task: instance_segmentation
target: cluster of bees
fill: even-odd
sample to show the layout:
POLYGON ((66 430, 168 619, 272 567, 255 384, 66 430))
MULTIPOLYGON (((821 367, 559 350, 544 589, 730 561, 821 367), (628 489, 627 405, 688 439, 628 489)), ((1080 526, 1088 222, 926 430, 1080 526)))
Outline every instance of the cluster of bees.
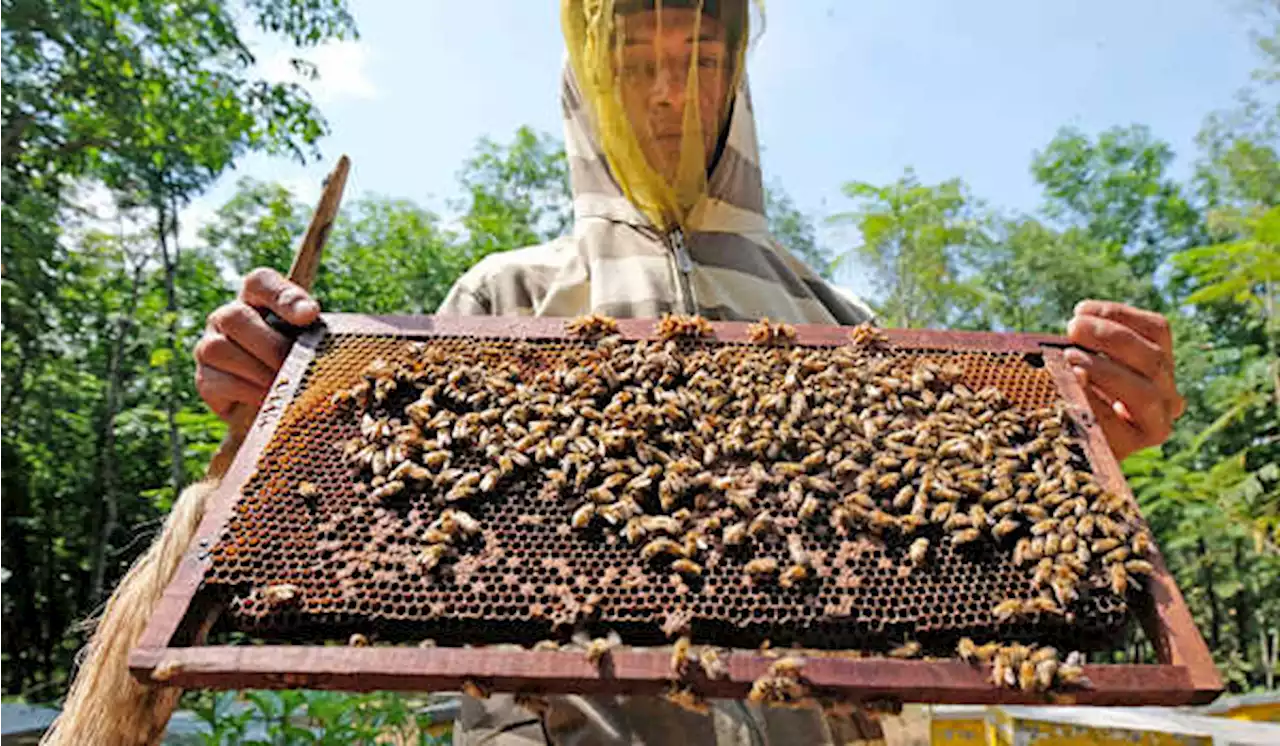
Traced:
MULTIPOLYGON (((655 325, 655 340, 622 342, 613 319, 595 315, 569 321, 565 329, 591 345, 565 353, 566 363, 527 371, 512 357, 449 352, 416 342, 403 362, 375 361, 352 388, 335 393, 333 401, 360 420, 360 434, 345 445, 346 458, 364 475, 368 501, 375 507, 412 495, 424 495, 431 508, 411 510, 407 529, 421 539, 415 566, 428 572, 455 557, 485 531, 468 509, 478 501, 498 498, 515 479, 534 485, 546 499, 566 501, 570 527, 589 542, 611 532, 633 547, 640 561, 668 569, 676 582, 694 586, 712 564, 734 562, 752 585, 791 589, 817 582, 806 535, 824 522, 844 537, 869 534, 903 549, 907 565, 922 573, 943 543, 959 548, 986 546, 1006 553, 1028 573, 1034 593, 1028 598, 993 599, 992 614, 998 623, 1050 615, 1072 621, 1072 608, 1083 596, 1105 589, 1123 598, 1137 577, 1149 574, 1151 539, 1130 501, 1105 491, 1089 471, 1064 410, 1054 407, 1029 411, 1011 406, 997 389, 970 390, 958 366, 880 353, 889 343, 877 329, 856 327, 848 345, 834 349, 795 346, 795 329, 765 320, 751 326, 748 345, 711 345, 712 325, 698 317, 666 316, 655 325)), ((1033 654, 1009 656, 1017 680, 1033 654)), ((919 645, 895 652, 906 658, 919 653, 919 645)))
POLYGON ((1043 692, 1062 687, 1082 687, 1090 685, 1083 670, 1083 656, 1077 651, 1070 652, 1065 660, 1060 660, 1056 649, 1052 647, 1020 644, 1003 644, 996 642, 978 645, 967 637, 961 639, 957 647, 957 656, 965 662, 991 664, 990 682, 999 687, 1015 688, 1030 692, 1043 692))

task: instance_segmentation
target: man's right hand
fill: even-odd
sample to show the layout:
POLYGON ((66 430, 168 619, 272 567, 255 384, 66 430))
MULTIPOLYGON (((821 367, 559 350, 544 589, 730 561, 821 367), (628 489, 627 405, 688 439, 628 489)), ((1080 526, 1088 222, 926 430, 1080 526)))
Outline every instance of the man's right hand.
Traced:
POLYGON ((269 310, 290 324, 303 327, 313 322, 321 311, 318 303, 301 288, 272 269, 258 268, 247 274, 237 300, 220 307, 208 316, 205 333, 194 349, 196 365, 195 381, 199 394, 217 415, 225 420, 236 403, 244 403, 256 407, 260 405, 290 350, 291 342, 267 324, 257 309, 269 310))

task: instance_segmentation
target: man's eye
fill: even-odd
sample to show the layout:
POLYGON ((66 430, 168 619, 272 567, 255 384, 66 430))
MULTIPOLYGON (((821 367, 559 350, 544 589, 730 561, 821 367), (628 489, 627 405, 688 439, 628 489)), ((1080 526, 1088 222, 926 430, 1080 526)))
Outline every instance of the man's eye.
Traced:
POLYGON ((712 57, 700 56, 698 60, 698 67, 702 69, 715 69, 719 67, 720 63, 718 58, 712 57))

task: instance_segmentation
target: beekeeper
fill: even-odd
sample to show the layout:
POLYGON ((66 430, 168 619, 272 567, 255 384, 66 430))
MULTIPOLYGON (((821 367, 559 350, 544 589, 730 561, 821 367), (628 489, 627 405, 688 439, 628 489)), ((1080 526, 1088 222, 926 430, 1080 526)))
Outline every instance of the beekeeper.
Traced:
MULTIPOLYGON (((775 319, 794 323, 855 324, 871 319, 869 307, 827 283, 773 240, 767 229, 758 145, 744 66, 752 26, 749 0, 562 0, 562 25, 568 53, 560 91, 575 218, 572 233, 545 244, 487 256, 457 281, 438 312, 453 314, 572 316, 595 312, 617 317, 656 317, 671 311, 722 320, 775 319)), ((547 717, 537 718, 505 697, 465 702, 458 734, 459 743, 531 743, 580 736, 575 742, 681 743, 836 742, 842 735, 840 725, 809 711, 762 710, 739 703, 717 702, 710 716, 693 715, 655 698, 572 698, 555 701, 547 717)), ((1071 341, 1094 352, 1070 349, 1068 359, 1089 392, 1097 416, 1118 458, 1166 439, 1184 406, 1174 384, 1171 333, 1163 316, 1117 303, 1087 300, 1080 303, 1066 329, 1071 341)), ((305 325, 316 319, 320 305, 272 269, 256 269, 247 276, 237 299, 213 312, 195 352, 197 390, 213 410, 224 417, 236 401, 260 405, 291 343, 267 325, 255 309, 270 309, 292 324, 305 325)))

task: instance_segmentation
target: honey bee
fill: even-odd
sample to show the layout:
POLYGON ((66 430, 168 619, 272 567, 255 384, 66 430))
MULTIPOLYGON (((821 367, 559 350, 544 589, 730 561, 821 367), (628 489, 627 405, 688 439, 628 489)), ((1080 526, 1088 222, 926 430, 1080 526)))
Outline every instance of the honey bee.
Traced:
POLYGON ((998 520, 991 530, 992 535, 998 539, 1002 539, 1018 529, 1019 522, 1007 516, 998 520))
POLYGON ((1059 523, 1058 519, 1048 518, 1037 522, 1031 526, 1031 532, 1033 536, 1042 537, 1057 528, 1059 523))
POLYGON ((185 666, 180 661, 170 660, 164 660, 153 669, 150 675, 151 680, 157 682, 165 682, 169 681, 184 670, 185 666))
POLYGON ((1084 670, 1082 665, 1069 663, 1065 663, 1058 666, 1056 673, 1057 678, 1060 683, 1067 686, 1078 687, 1085 687, 1089 686, 1089 681, 1084 675, 1084 670))
POLYGON ((603 661, 620 642, 616 637, 611 636, 610 638, 594 638, 586 645, 585 655, 589 663, 599 666, 603 661))
POLYGON ((970 543, 979 539, 981 535, 979 529, 973 528, 966 528, 951 534, 951 540, 953 545, 961 545, 970 543))
POLYGON ((1076 588, 1076 584, 1074 580, 1060 576, 1055 576, 1050 582, 1050 586, 1059 604, 1065 606, 1079 598, 1076 588))
POLYGON ((729 673, 727 665, 723 661, 719 651, 712 647, 706 646, 701 649, 699 655, 699 663, 704 673, 708 679, 717 679, 726 678, 729 673))
POLYGON ((1127 546, 1119 546, 1102 556, 1104 564, 1120 563, 1127 559, 1129 554, 1129 550, 1127 546))
POLYGON ((1032 588, 1040 588, 1047 584, 1051 578, 1053 573, 1053 560, 1047 557, 1040 559, 1033 572, 1032 579, 1032 588))
POLYGON ((1021 614, 1023 609, 1023 602, 1015 598, 1009 598, 999 603, 992 609, 992 613, 998 622, 1006 622, 1021 614))
POLYGON ((923 566, 926 560, 930 543, 927 538, 918 538, 911 543, 908 552, 909 561, 916 567, 923 566))
POLYGON ((972 527, 972 520, 968 514, 964 513, 953 513, 943 524, 944 529, 950 531, 954 531, 959 529, 972 527))
POLYGON ((594 503, 588 502, 576 509, 571 518, 571 524, 572 528, 580 530, 586 529, 591 523, 597 512, 597 508, 594 503))
POLYGON ((908 641, 892 650, 888 654, 890 657, 904 659, 918 657, 922 651, 922 645, 917 641, 908 641))
POLYGON ((303 481, 299 483, 297 490, 299 495, 304 498, 310 498, 314 497, 319 493, 319 489, 314 483, 307 481, 303 481))
POLYGON ((684 558, 686 553, 684 548, 679 544, 669 538, 661 537, 648 542, 641 550, 641 556, 645 561, 649 561, 660 556, 670 556, 678 558, 684 558))
POLYGON ((760 575, 767 575, 775 573, 778 568, 778 564, 777 560, 771 557, 762 557, 751 560, 747 563, 744 569, 748 574, 753 576, 760 575))
POLYGON ((1136 575, 1151 575, 1154 571, 1154 567, 1151 562, 1141 559, 1130 559, 1124 563, 1124 568, 1129 574, 1136 575))
POLYGON ((429 571, 435 568, 444 557, 447 551, 447 545, 443 544, 432 544, 423 549, 418 556, 418 565, 421 570, 429 571))
POLYGON ((1017 681, 1018 687, 1024 691, 1031 691, 1035 689, 1037 683, 1036 676, 1037 665, 1032 660, 1027 659, 1021 661, 1018 665, 1017 681))
POLYGON ((285 583, 268 586, 262 591, 262 596, 269 606, 277 606, 285 604, 296 599, 302 590, 294 584, 285 583))
POLYGON ((874 483, 877 489, 884 491, 888 491, 894 489, 899 483, 901 476, 899 472, 890 472, 881 475, 875 479, 874 483))
POLYGON ((1147 555, 1150 551, 1151 547, 1151 537, 1147 532, 1143 531, 1134 535, 1131 543, 1131 547, 1133 554, 1139 557, 1147 555))
POLYGON ((484 700, 489 698, 491 693, 491 688, 473 679, 468 678, 463 680, 461 688, 462 692, 471 698, 484 700))
POLYGON ((747 534, 752 537, 757 537, 761 535, 773 531, 775 523, 772 515, 767 511, 763 511, 754 517, 747 526, 747 534))
POLYGON ((403 481, 397 480, 391 480, 376 488, 369 494, 370 499, 374 501, 380 501, 385 500, 398 494, 404 489, 405 485, 403 481))
POLYGON ((1108 567, 1108 571, 1109 586, 1111 590, 1115 595, 1124 596, 1129 586, 1129 579, 1127 570, 1125 565, 1121 563, 1115 563, 1108 567))
POLYGON ((816 516, 821 504, 816 498, 811 495, 805 497, 800 506, 797 512, 797 517, 803 520, 810 520, 816 516))
POLYGON ((1049 518, 1047 511, 1039 505, 1027 503, 1019 506, 1018 511, 1024 516, 1030 520, 1035 521, 1043 521, 1049 518))
POLYGON ((360 633, 353 633, 348 640, 348 646, 355 647, 366 647, 369 645, 369 641, 367 637, 360 633))
POLYGON ((810 573, 809 568, 805 565, 797 564, 789 567, 780 573, 778 581, 779 586, 785 589, 789 589, 795 585, 802 582, 808 578, 810 573))
POLYGON ((703 569, 700 565, 693 561, 684 557, 675 560, 671 565, 671 569, 683 575, 698 577, 702 575, 703 569))

